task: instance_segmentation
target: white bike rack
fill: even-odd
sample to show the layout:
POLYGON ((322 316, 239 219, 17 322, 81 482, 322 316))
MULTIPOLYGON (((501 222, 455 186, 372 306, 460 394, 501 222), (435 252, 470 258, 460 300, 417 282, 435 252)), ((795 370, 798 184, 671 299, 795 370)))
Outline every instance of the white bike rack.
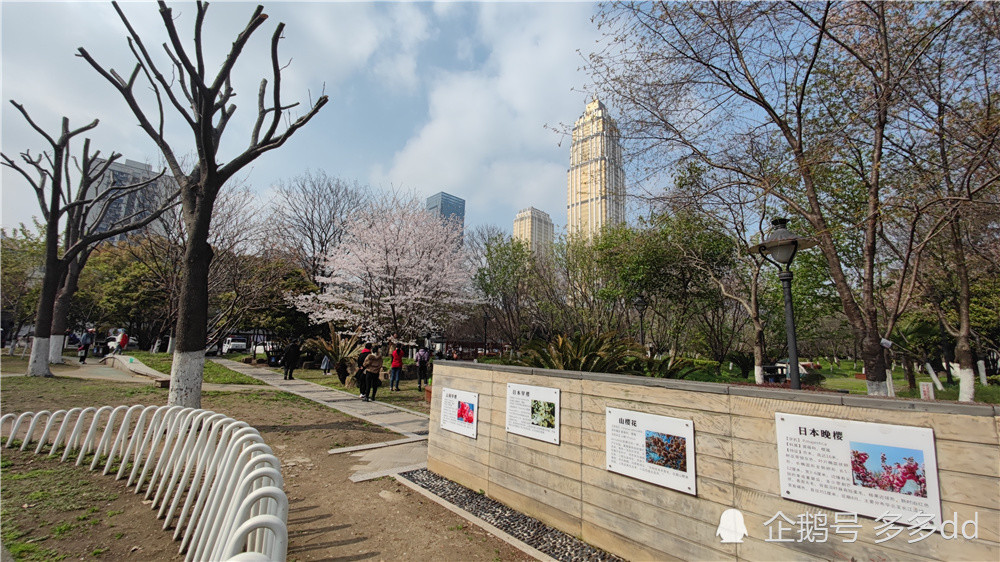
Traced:
POLYGON ((180 552, 186 555, 185 560, 284 561, 287 555, 288 534, 287 529, 288 506, 278 460, 255 428, 212 411, 174 406, 148 406, 136 405, 6 414, 0 418, 0 441, 8 449, 20 438, 22 452, 36 442, 35 453, 54 457, 62 448, 61 463, 74 456, 78 467, 88 454, 94 454, 88 468, 95 470, 104 458, 103 475, 112 471, 117 463, 116 480, 122 480, 128 471, 127 487, 135 486, 136 495, 144 490, 165 530, 174 522, 174 540, 181 540, 180 552))

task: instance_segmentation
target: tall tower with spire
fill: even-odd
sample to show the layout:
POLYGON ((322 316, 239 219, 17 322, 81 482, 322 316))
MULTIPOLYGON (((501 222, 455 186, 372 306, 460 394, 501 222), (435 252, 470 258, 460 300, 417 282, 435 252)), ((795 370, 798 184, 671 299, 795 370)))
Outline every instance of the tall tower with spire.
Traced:
POLYGON ((595 99, 587 104, 584 114, 576 121, 573 129, 570 165, 568 172, 567 231, 571 235, 593 238, 604 227, 625 222, 625 183, 619 130, 602 102, 595 99))

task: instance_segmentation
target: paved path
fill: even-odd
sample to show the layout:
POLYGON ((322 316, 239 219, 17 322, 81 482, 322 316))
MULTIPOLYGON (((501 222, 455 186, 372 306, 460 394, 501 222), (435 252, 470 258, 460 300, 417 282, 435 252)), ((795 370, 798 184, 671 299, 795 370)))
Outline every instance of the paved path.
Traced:
MULTIPOLYGON (((89 358, 88 363, 80 365, 76 357, 64 356, 65 366, 55 365, 51 367, 55 376, 84 379, 99 380, 132 384, 150 384, 153 380, 152 376, 144 374, 144 369, 152 370, 137 361, 132 364, 133 369, 120 369, 101 362, 101 358, 89 358)), ((203 383, 202 390, 217 391, 227 391, 258 390, 262 387, 255 385, 243 385, 203 383)), ((23 372, 4 372, 2 377, 13 377, 26 376, 23 372)), ((156 376, 167 377, 169 376, 156 372, 156 376)))
POLYGON ((360 462, 352 468, 356 472, 349 478, 356 482, 426 467, 429 417, 423 414, 378 401, 370 402, 362 401, 357 394, 345 392, 300 379, 284 380, 281 374, 270 369, 219 358, 211 358, 212 361, 286 392, 297 395, 401 434, 404 438, 374 444, 330 450, 330 454, 346 453, 358 458, 360 462))

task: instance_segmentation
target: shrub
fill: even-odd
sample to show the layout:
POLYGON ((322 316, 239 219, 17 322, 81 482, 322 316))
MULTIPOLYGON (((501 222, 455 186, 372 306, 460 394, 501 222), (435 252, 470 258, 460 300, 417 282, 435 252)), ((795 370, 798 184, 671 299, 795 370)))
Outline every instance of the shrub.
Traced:
POLYGON ((534 341, 527 345, 519 363, 526 366, 549 369, 594 372, 619 373, 628 370, 629 363, 640 351, 631 345, 620 340, 614 332, 602 334, 577 334, 572 336, 556 335, 550 342, 534 341))

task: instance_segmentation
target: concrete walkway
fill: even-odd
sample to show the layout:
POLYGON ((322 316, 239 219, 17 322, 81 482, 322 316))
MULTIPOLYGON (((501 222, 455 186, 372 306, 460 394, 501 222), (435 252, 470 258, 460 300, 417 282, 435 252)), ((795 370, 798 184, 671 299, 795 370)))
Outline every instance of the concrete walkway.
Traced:
MULTIPOLYGON (((131 368, 123 369, 102 362, 100 358, 89 358, 88 363, 80 365, 76 357, 64 356, 65 365, 50 365, 55 377, 63 377, 145 385, 155 383, 154 376, 145 374, 144 370, 154 371, 137 361, 131 363, 131 368)), ((216 391, 226 391, 259 390, 261 386, 251 385, 217 384, 204 383, 201 390, 216 391)), ((1 377, 17 377, 26 376, 23 372, 4 372, 1 377)), ((156 377, 169 377, 156 371, 156 377)), ((123 358, 117 358, 120 364, 122 359, 128 360, 128 355, 123 358)))
POLYGON ((272 370, 220 358, 209 358, 214 362, 286 392, 292 393, 403 435, 404 438, 378 443, 330 450, 329 454, 350 454, 360 462, 351 468, 356 472, 349 478, 355 482, 367 480, 426 467, 429 417, 400 407, 376 401, 372 402, 362 401, 357 394, 345 392, 307 381, 297 379, 284 380, 282 375, 272 370))

